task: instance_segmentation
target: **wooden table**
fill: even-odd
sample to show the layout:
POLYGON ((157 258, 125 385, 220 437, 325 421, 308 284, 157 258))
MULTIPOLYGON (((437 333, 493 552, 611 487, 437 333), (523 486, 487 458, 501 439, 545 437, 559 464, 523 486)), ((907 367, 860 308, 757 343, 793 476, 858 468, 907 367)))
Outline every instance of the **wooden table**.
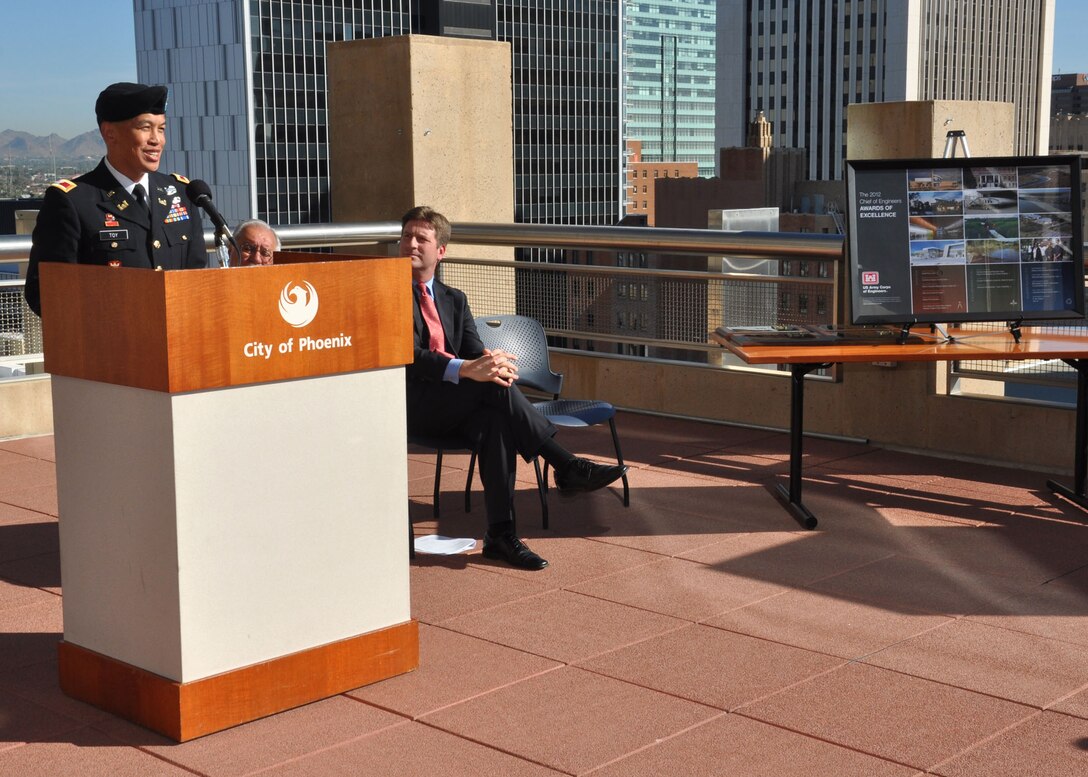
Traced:
POLYGON ((803 505, 801 468, 803 425, 804 377, 813 370, 839 363, 960 361, 965 360, 999 360, 1060 359, 1078 372, 1074 464, 1074 484, 1072 488, 1049 479, 1046 484, 1053 491, 1087 510, 1086 479, 1088 472, 1088 335, 1036 333, 1025 329, 1018 343, 1009 332, 978 334, 959 334, 953 340, 900 343, 803 345, 789 344, 737 344, 719 332, 711 333, 711 339, 728 349, 749 364, 789 364, 791 372, 790 468, 788 489, 777 483, 775 490, 791 513, 804 528, 814 529, 818 519, 803 505))

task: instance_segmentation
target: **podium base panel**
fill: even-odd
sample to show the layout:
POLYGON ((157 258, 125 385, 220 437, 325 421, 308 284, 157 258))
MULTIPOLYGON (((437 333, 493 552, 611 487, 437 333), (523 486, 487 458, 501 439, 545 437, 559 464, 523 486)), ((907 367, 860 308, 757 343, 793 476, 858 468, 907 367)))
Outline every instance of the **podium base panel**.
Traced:
POLYGON ((60 686, 66 694, 180 742, 184 742, 417 669, 419 662, 418 621, 414 620, 188 683, 176 682, 63 640, 58 647, 60 686))

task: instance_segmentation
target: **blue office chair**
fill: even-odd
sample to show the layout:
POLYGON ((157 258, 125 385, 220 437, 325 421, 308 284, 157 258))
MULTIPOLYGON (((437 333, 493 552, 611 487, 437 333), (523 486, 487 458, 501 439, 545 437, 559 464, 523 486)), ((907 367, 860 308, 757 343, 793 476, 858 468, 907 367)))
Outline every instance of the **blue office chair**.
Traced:
MULTIPOLYGON (((546 333, 540 323, 531 317, 516 315, 477 316, 474 323, 484 347, 490 350, 501 349, 517 355, 518 385, 552 395, 552 399, 532 403, 555 425, 561 427, 586 427, 608 422, 618 463, 624 465, 615 422, 615 407, 608 402, 592 400, 559 399, 564 376, 551 370, 546 333)), ((546 499, 549 465, 545 461, 542 473, 538 456, 534 461, 541 498, 544 529, 548 529, 548 511, 546 499)), ((628 476, 623 474, 623 506, 629 506, 629 489, 628 476)))

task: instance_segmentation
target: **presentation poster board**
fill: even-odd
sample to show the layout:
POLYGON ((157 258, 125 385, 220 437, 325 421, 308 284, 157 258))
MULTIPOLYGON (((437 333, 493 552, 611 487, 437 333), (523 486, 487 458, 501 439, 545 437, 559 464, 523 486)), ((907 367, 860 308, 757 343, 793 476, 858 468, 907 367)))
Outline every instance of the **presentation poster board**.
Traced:
POLYGON ((847 162, 849 267, 851 282, 851 318, 854 324, 895 324, 1083 318, 1085 311, 1079 156, 1045 156, 906 160, 855 160, 847 162))

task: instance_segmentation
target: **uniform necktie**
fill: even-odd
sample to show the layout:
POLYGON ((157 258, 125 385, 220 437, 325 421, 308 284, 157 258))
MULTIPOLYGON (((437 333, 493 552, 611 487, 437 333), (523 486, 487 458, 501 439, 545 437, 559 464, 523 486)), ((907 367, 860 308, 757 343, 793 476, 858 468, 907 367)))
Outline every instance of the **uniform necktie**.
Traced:
POLYGON ((132 192, 142 213, 143 213, 149 216, 149 210, 146 192, 142 184, 137 183, 134 187, 132 192))
POLYGON ((425 283, 419 281, 420 303, 421 312, 429 331, 429 347, 431 351, 440 353, 453 359, 453 356, 444 349, 445 341, 442 327, 434 300, 429 293, 425 283))

